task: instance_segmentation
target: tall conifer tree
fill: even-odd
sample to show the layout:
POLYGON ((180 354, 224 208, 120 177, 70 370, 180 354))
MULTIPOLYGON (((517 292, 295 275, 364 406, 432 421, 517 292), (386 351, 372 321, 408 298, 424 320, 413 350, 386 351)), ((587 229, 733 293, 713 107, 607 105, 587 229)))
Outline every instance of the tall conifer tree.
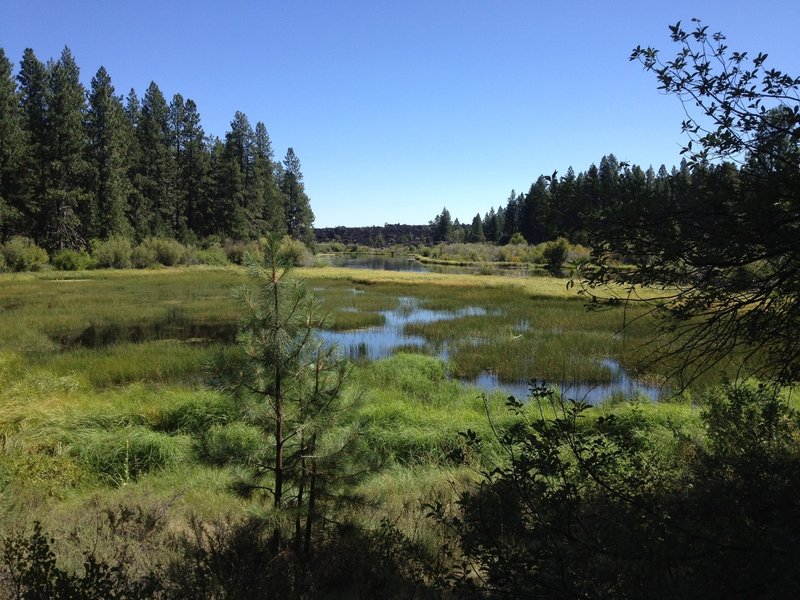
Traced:
POLYGON ((24 167, 21 176, 21 189, 24 217, 26 221, 26 230, 38 241, 43 241, 45 229, 43 200, 48 186, 48 141, 47 137, 49 72, 45 65, 36 57, 32 49, 28 48, 24 52, 17 78, 19 82, 20 100, 25 138, 24 167))
POLYGON ((89 108, 86 121, 89 146, 89 158, 91 166, 91 190, 93 196, 91 220, 84 224, 90 236, 105 239, 114 235, 130 235, 130 228, 126 217, 129 182, 126 170, 126 127, 124 111, 120 98, 115 95, 111 79, 104 67, 100 68, 92 80, 89 98, 89 108))
POLYGON ((304 190, 303 176, 299 159, 290 146, 283 161, 283 171, 281 183, 281 191, 284 195, 286 232, 293 238, 302 240, 308 243, 312 241, 314 216, 310 206, 310 201, 304 190))
POLYGON ((173 234, 174 230, 173 224, 175 212, 173 186, 174 164, 169 145, 170 132, 169 127, 169 109, 164 96, 155 82, 151 82, 142 100, 141 113, 137 131, 142 160, 137 181, 146 205, 150 207, 148 234, 159 235, 173 234))
POLYGON ((47 116, 46 138, 48 145, 48 186, 45 192, 45 243, 51 249, 76 248, 85 246, 85 235, 82 224, 90 221, 90 196, 86 188, 89 177, 89 166, 85 158, 87 144, 84 122, 86 111, 85 90, 79 79, 79 69, 69 49, 65 47, 59 60, 48 64, 50 88, 47 116))
POLYGON ((21 191, 21 172, 25 151, 17 89, 12 73, 12 64, 6 57, 4 51, 0 47, 0 243, 12 234, 26 231, 21 220, 24 214, 21 191))

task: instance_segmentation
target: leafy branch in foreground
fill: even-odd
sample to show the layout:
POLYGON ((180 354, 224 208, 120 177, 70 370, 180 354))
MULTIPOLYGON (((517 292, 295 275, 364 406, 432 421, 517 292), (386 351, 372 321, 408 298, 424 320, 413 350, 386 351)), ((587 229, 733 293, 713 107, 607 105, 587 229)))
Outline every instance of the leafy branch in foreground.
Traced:
MULTIPOLYGON (((559 400, 550 389, 536 389, 528 405, 510 399, 509 407, 516 417, 513 424, 495 432, 507 458, 485 470, 478 485, 461 494, 457 515, 448 514, 441 506, 433 506, 433 517, 453 531, 459 544, 450 580, 463 597, 564 598, 665 598, 794 597, 800 588, 794 557, 800 530, 800 513, 794 490, 800 482, 798 433, 800 420, 775 390, 762 385, 721 386, 706 398, 708 408, 702 416, 708 437, 693 437, 685 425, 659 423, 635 408, 596 417, 585 404, 559 400)), ((468 446, 480 452, 481 438, 466 434, 468 446)))
POLYGON ((618 202, 604 211, 593 232, 593 266, 584 272, 585 293, 597 299, 607 284, 621 284, 632 292, 625 301, 648 302, 661 320, 663 334, 655 343, 654 360, 673 359, 672 366, 688 382, 726 359, 757 374, 786 382, 800 378, 800 144, 800 79, 766 67, 765 53, 750 60, 746 52, 730 52, 721 34, 710 35, 700 22, 690 34, 677 25, 670 28, 679 47, 675 59, 663 62, 657 49, 637 47, 630 56, 656 75, 663 92, 678 96, 688 113, 682 127, 690 139, 683 152, 690 159, 670 179, 665 190, 655 190, 623 171, 618 202), (654 301, 634 294, 638 286, 662 289, 664 293, 654 301))

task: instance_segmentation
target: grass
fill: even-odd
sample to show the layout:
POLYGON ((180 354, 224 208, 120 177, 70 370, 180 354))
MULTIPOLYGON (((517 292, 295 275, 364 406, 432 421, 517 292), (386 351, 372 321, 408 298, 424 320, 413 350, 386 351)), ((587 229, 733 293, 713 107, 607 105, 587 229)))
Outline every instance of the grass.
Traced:
MULTIPOLYGON (((263 433, 242 422, 236 401, 211 389, 205 365, 223 344, 174 339, 110 340, 110 344, 84 348, 73 342, 89 328, 122 331, 132 327, 232 326, 238 317, 230 289, 247 281, 241 268, 178 267, 167 270, 0 274, 0 513, 6 526, 38 518, 53 532, 81 531, 86 537, 104 512, 135 506, 164 520, 165 531, 185 531, 193 515, 209 520, 223 515, 244 516, 262 505, 236 497, 229 488, 236 477, 236 458, 244 459, 263 443, 263 433)), ((333 437, 356 431, 353 460, 382 466, 362 478, 353 492, 363 501, 355 513, 362 522, 376 526, 384 516, 424 543, 434 545, 439 537, 424 524, 424 502, 453 502, 456 492, 503 454, 493 435, 511 423, 502 393, 484 397, 477 389, 465 387, 453 378, 491 369, 508 379, 531 374, 556 380, 570 375, 601 382, 608 374, 596 361, 611 354, 634 369, 639 358, 633 348, 650 333, 645 322, 638 322, 622 337, 616 334, 624 318, 621 312, 587 313, 577 293, 562 279, 359 271, 324 267, 299 271, 331 313, 333 328, 342 330, 383 324, 383 312, 397 308, 399 297, 415 297, 423 308, 444 312, 479 306, 487 313, 408 327, 409 331, 450 349, 449 364, 430 356, 401 352, 385 360, 357 365, 344 393, 361 399, 333 437), (483 457, 470 450, 458 433, 470 428, 486 440, 483 457)), ((593 416, 609 410, 653 423, 652 433, 666 444, 672 423, 693 423, 698 411, 678 403, 665 405, 608 406, 595 409, 593 416)))

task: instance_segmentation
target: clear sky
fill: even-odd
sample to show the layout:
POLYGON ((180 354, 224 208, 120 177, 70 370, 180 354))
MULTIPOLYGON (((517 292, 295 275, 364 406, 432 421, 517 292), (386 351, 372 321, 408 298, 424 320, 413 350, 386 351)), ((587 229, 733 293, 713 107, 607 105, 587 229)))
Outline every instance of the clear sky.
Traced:
POLYGON ((252 124, 264 120, 279 159, 291 145, 300 159, 317 226, 427 223, 446 206, 454 217, 469 223, 476 213, 504 204, 512 188, 524 192, 540 173, 564 172, 570 164, 579 172, 608 153, 643 166, 674 165, 680 160, 682 108, 676 99, 657 92, 655 78, 627 59, 635 45, 660 47, 667 58, 673 54, 667 25, 699 17, 714 31, 724 31, 731 49, 769 52, 769 65, 800 76, 800 4, 797 0, 632 2, 505 0, 294 0, 270 1, 218 0, 137 0, 1 0, 0 45, 17 66, 27 46, 42 60, 57 58, 66 44, 73 51, 86 86, 100 65, 106 66, 119 95, 134 88, 141 97, 152 79, 169 100, 175 92, 196 101, 206 133, 223 136, 236 110, 246 112, 252 124))

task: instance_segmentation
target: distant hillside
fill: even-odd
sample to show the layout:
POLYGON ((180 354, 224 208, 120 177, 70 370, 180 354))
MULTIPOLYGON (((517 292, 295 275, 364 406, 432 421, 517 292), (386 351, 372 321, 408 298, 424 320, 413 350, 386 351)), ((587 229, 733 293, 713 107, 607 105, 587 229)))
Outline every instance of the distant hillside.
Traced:
POLYGON ((314 230, 317 242, 331 242, 335 241, 346 244, 358 244, 368 246, 381 246, 399 244, 430 244, 432 239, 432 230, 430 225, 418 225, 386 224, 382 226, 360 227, 347 227, 341 226, 329 228, 315 228, 314 230))

